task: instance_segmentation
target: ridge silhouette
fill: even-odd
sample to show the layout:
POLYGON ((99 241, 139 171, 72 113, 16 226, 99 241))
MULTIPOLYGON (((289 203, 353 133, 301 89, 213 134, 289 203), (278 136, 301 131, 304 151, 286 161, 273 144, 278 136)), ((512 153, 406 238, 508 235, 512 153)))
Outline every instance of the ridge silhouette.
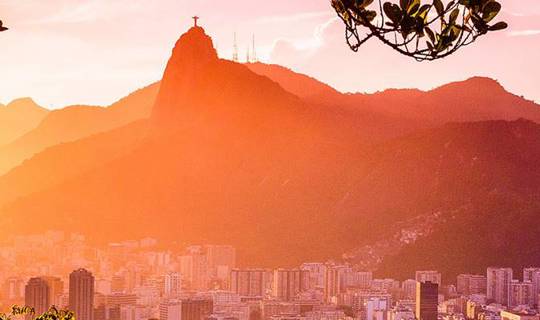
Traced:
MULTIPOLYGON (((147 118, 150 116, 156 94, 159 89, 159 82, 136 91, 106 108, 90 106, 70 106, 62 109, 50 111, 43 109, 42 116, 32 122, 30 117, 26 116, 29 124, 34 126, 25 132, 21 132, 8 143, 0 147, 0 175, 4 174, 24 161, 48 148, 59 144, 73 141, 124 126, 132 122, 147 118)), ((0 125, 2 120, 0 108, 0 125)))
POLYGON ((6 106, 0 105, 0 147, 11 142, 19 137, 35 128, 48 114, 48 110, 39 106, 30 98, 20 98, 11 102, 6 106))
POLYGON ((344 108, 351 108, 364 113, 369 113, 392 118, 399 118, 402 122, 407 119, 421 122, 425 125, 436 126, 455 121, 516 120, 520 118, 525 118, 540 123, 540 106, 531 101, 510 93, 497 81, 486 77, 474 77, 461 81, 452 82, 428 91, 423 91, 415 89, 389 89, 372 94, 354 93, 343 94, 321 82, 278 65, 266 65, 261 63, 247 64, 252 71, 275 80, 287 90, 300 97, 309 104, 320 104, 344 108))

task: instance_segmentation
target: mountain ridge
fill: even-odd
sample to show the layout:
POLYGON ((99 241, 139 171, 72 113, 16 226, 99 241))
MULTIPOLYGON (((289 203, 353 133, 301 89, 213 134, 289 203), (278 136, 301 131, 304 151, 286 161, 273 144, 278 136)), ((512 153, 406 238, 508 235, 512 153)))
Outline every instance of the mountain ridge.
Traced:
POLYGON ((132 122, 149 117, 156 93, 159 88, 159 83, 155 83, 135 91, 107 107, 91 106, 70 106, 48 112, 33 129, 20 136, 15 140, 4 146, 0 146, 0 175, 7 172, 27 159, 51 146, 80 139, 96 133, 103 132, 126 125, 132 122))
POLYGON ((48 110, 38 105, 30 98, 20 98, 15 100, 4 106, 0 104, 0 146, 4 145, 11 142, 27 132, 30 131, 37 126, 48 113, 48 110))
POLYGON ((524 99, 507 91, 497 80, 487 77, 476 76, 460 81, 454 81, 426 91, 417 89, 386 89, 382 91, 370 94, 362 93, 342 93, 311 77, 297 73, 292 70, 276 65, 268 65, 260 63, 248 64, 252 71, 269 77, 300 97, 313 104, 321 104, 355 108, 381 115, 426 121, 428 126, 435 126, 454 121, 476 121, 505 119, 506 120, 515 120, 521 118, 527 118, 540 124, 540 106, 532 101, 524 99), (465 102, 464 107, 458 110, 452 109, 456 105, 456 101, 465 102), (492 103, 496 106, 495 111, 485 107, 492 103), (461 95, 456 99, 452 98, 464 91, 468 92, 466 96, 461 95), (466 101, 481 99, 470 103, 466 101), (451 102, 442 103, 447 100, 451 102))

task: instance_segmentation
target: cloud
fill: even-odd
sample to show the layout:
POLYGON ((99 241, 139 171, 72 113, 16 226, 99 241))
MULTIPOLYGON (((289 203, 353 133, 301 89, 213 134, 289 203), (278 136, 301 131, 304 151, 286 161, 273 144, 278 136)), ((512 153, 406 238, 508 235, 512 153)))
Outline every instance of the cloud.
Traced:
POLYGON ((143 1, 139 0, 117 0, 113 2, 104 0, 90 0, 92 1, 80 2, 67 2, 69 3, 56 2, 54 7, 56 7, 54 13, 32 21, 32 24, 46 24, 50 23, 55 24, 72 24, 114 19, 126 15, 130 12, 137 12, 142 10, 143 1))
POLYGON ((540 30, 536 29, 531 29, 533 30, 529 30, 513 31, 509 32, 508 35, 511 36, 515 37, 528 36, 540 35, 540 30))
POLYGON ((316 25, 312 34, 304 37, 292 39, 286 39, 282 38, 275 41, 270 53, 270 62, 277 64, 281 64, 289 66, 294 65, 298 66, 309 60, 315 55, 317 55, 321 49, 337 43, 343 41, 342 37, 337 35, 343 35, 343 27, 339 20, 337 17, 333 17, 320 24, 316 25))
POLYGON ((271 63, 284 65, 297 64, 304 58, 305 52, 297 48, 292 42, 285 39, 278 39, 274 44, 270 54, 270 59, 271 63))
POLYGON ((327 11, 308 12, 304 13, 295 14, 289 15, 279 15, 264 17, 260 17, 262 18, 256 20, 257 23, 264 24, 282 23, 287 22, 303 21, 308 20, 323 18, 327 18, 331 16, 335 15, 335 13, 327 10, 327 11))

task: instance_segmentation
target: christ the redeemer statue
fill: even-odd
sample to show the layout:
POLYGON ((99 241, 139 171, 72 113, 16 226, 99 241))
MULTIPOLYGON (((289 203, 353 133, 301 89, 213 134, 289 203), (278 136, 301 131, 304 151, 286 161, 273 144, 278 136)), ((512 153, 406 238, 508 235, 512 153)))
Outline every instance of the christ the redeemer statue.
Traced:
POLYGON ((193 16, 195 17, 192 17, 194 21, 194 27, 198 27, 198 23, 199 17, 197 16, 193 16))

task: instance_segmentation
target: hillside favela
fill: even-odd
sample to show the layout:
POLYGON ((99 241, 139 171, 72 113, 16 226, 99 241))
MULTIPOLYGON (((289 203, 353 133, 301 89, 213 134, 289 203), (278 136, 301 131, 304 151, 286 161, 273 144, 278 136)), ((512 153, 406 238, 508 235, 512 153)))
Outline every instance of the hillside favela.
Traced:
POLYGON ((444 0, 280 0, 272 1, 140 0, 0 1, 0 177, 0 320, 540 320, 540 104, 540 5, 538 1, 444 0))

